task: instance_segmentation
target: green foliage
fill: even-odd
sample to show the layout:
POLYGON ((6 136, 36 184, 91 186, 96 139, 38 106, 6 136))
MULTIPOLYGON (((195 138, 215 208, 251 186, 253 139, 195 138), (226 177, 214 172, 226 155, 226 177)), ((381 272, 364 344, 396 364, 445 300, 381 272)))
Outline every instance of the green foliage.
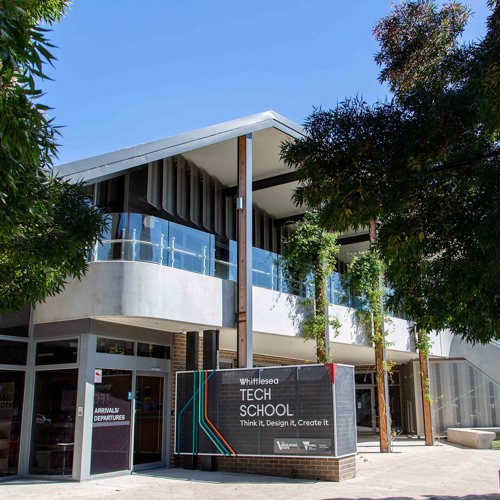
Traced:
POLYGON ((284 259, 282 267, 287 280, 303 281, 309 279, 311 273, 315 273, 319 272, 328 276, 335 268, 336 262, 336 258, 339 248, 336 242, 338 234, 325 230, 319 223, 319 215, 315 212, 308 212, 304 215, 304 219, 297 224, 292 235, 283 241, 284 249, 283 255, 284 259))
POLYGON ((500 213, 499 189, 500 71, 498 60, 500 32, 500 8, 498 2, 491 2, 492 12, 484 39, 476 43, 461 46, 458 41, 469 15, 467 8, 455 3, 438 8, 432 1, 420 0, 399 4, 374 30, 381 47, 376 59, 383 67, 379 79, 388 83, 395 96, 392 100, 369 105, 360 98, 348 99, 329 110, 316 109, 305 121, 305 138, 283 145, 282 152, 283 161, 297 169, 300 185, 295 194, 296 202, 318 210, 323 226, 343 230, 369 225, 369 220, 378 220, 377 246, 386 265, 386 277, 395 291, 390 303, 425 330, 449 328, 470 342, 486 342, 499 335, 500 279, 500 248, 498 244, 500 213))
POLYGON ((419 329, 417 325, 415 325, 412 330, 412 333, 414 337, 415 346, 418 351, 424 354, 426 358, 428 357, 432 343, 431 344, 429 333, 423 329, 419 329))
POLYGON ((352 295, 356 296, 360 302, 360 306, 357 313, 371 332, 370 338, 372 342, 385 344, 385 337, 383 321, 384 317, 382 308, 385 297, 385 290, 383 286, 384 266, 382 261, 376 249, 372 248, 371 250, 357 253, 353 258, 348 267, 348 272, 342 275, 342 283, 346 290, 352 295))
POLYGON ((381 49, 375 56, 376 63, 383 68, 378 79, 388 84, 391 91, 398 96, 412 91, 416 84, 428 89, 437 85, 450 84, 460 77, 461 65, 454 64, 455 57, 460 58, 461 49, 456 41, 463 32, 470 17, 470 9, 458 3, 445 4, 440 8, 433 2, 417 0, 395 5, 391 14, 379 22, 374 30, 375 38, 381 43, 381 49))
POLYGON ((46 36, 47 29, 38 26, 41 21, 50 23, 60 18, 68 2, 53 0, 0 0, 0 221, 0 311, 19 309, 27 303, 33 304, 60 291, 67 277, 81 277, 86 269, 86 251, 95 241, 105 226, 102 214, 87 203, 84 187, 80 184, 71 184, 51 174, 52 161, 57 152, 57 129, 47 114, 49 108, 38 101, 42 94, 35 82, 45 79, 44 64, 53 64, 54 58, 50 51, 52 47, 46 36))
POLYGON ((304 320, 300 326, 305 339, 314 339, 316 342, 318 362, 326 362, 325 332, 330 324, 337 330, 339 325, 337 320, 331 320, 326 314, 328 303, 326 287, 328 277, 335 268, 337 255, 339 248, 336 242, 338 235, 320 226, 318 214, 314 212, 308 212, 297 225, 291 236, 284 240, 284 250, 281 265, 284 278, 292 288, 303 281, 309 289, 310 293, 314 293, 314 314, 309 318, 304 320))

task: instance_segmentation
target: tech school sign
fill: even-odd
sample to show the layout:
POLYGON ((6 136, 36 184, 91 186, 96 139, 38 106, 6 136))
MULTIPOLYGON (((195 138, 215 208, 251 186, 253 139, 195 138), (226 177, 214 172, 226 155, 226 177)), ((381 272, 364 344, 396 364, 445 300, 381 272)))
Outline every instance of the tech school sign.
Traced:
POLYGON ((338 457, 356 453, 356 429, 354 383, 354 370, 352 366, 334 364, 243 369, 177 372, 175 453, 189 454, 233 456, 275 456, 338 457))

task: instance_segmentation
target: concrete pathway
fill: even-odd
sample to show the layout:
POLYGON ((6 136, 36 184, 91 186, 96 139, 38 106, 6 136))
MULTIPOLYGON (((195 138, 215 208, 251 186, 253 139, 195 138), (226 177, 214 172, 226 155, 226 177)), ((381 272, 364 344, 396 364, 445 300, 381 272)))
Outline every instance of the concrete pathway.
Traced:
POLYGON ((359 452, 357 456, 357 478, 340 483, 336 483, 276 478, 252 475, 194 471, 179 469, 160 469, 131 475, 101 478, 80 483, 21 480, 0 484, 0 499, 30 500, 59 499, 113 499, 119 500, 194 499, 198 500, 225 499, 245 500, 250 499, 272 500, 289 499, 331 499, 442 500, 500 500, 500 450, 473 450, 446 444, 426 448, 421 440, 397 440, 391 454, 379 454, 377 442, 368 440, 359 445, 359 452))

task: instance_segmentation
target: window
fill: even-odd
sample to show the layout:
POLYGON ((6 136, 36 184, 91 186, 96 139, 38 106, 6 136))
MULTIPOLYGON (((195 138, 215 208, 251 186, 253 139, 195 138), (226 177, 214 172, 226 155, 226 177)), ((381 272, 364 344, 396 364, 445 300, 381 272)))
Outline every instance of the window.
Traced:
POLYGON ((170 347, 156 344, 138 343, 137 350, 137 356, 144 357, 163 359, 170 359, 170 347))
POLYGON ((122 355, 134 355, 134 342, 130 341, 114 339, 98 337, 97 342, 97 346, 96 351, 99 353, 111 354, 122 355))
POLYGON ((36 365, 50 365, 56 364, 77 363, 78 346, 78 339, 72 339, 70 340, 50 341, 37 343, 36 354, 36 365))
POLYGON ((220 359, 218 365, 219 363, 219 369, 232 369, 234 366, 233 360, 229 359, 220 359))
POLYGON ((364 372, 366 373, 355 373, 355 383, 358 384, 372 384, 372 373, 368 372, 364 372))

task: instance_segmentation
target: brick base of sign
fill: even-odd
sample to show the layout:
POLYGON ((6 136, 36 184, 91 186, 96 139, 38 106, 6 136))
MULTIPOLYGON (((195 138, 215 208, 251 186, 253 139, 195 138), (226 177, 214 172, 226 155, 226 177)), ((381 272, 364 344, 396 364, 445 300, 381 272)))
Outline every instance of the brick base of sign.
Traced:
POLYGON ((215 466, 215 470, 220 471, 245 473, 274 476, 305 479, 333 481, 339 482, 356 477, 355 455, 341 458, 316 458, 260 457, 214 457, 215 466))

